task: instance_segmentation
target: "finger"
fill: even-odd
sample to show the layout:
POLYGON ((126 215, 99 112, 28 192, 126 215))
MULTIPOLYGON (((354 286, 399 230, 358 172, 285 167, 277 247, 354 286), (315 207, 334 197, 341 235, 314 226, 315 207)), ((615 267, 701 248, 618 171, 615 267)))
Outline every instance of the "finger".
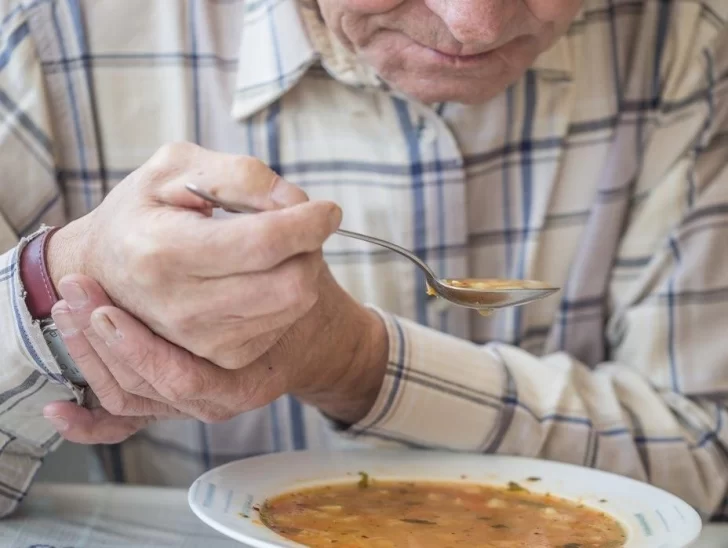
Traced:
POLYGON ((166 181, 153 190, 155 195, 164 202, 175 206, 199 208, 202 201, 184 188, 186 183, 192 183, 223 200, 263 210, 278 209, 307 201, 308 197, 300 187, 287 182, 260 160, 254 157, 226 154, 205 149, 191 143, 175 143, 162 147, 141 169, 146 178, 166 181))
MULTIPOLYGON (((295 320, 303 315, 314 305, 318 298, 319 276, 324 266, 320 251, 296 256, 268 271, 219 278, 203 279, 197 288, 200 296, 204 296, 204 301, 194 304, 198 299, 188 299, 177 304, 182 309, 195 305, 194 314, 203 321, 209 321, 206 315, 211 314, 216 323, 227 318, 236 322, 247 319, 257 319, 266 316, 266 325, 277 324, 272 315, 278 315, 295 320)), ((181 310, 181 317, 194 312, 181 310)))
POLYGON ((52 316, 61 333, 69 353, 80 370, 89 386, 103 406, 110 411, 117 415, 133 416, 148 415, 167 412, 169 410, 161 403, 126 392, 122 388, 89 341, 85 333, 90 333, 89 328, 85 332, 75 326, 71 311, 65 301, 59 301, 52 310, 52 316))
POLYGON ((107 348, 110 355, 110 361, 124 362, 142 378, 163 398, 174 403, 177 409, 184 410, 176 405, 194 399, 200 396, 199 391, 190 391, 189 397, 181 398, 175 392, 175 388, 183 383, 196 383, 205 368, 218 369, 207 361, 159 337, 126 312, 114 307, 108 306, 96 309, 92 314, 91 319, 92 327, 101 341, 107 348))
MULTIPOLYGON (((63 279, 59 285, 59 292, 68 291, 68 284, 77 284, 77 288, 89 294, 86 305, 72 311, 72 315, 83 330, 84 339, 100 363, 106 366, 105 384, 94 389, 104 408, 116 415, 135 416, 177 414, 179 409, 188 415, 200 418, 223 416, 227 411, 215 403, 195 401, 173 402, 153 386, 126 362, 127 357, 113 351, 100 334, 110 332, 105 317, 96 315, 97 321, 93 321, 94 314, 90 306, 109 301, 96 281, 84 276, 74 275, 63 279)), ((175 369, 175 359, 193 360, 194 366, 189 369, 188 375, 197 373, 198 364, 205 362, 159 337, 154 336, 146 326, 125 312, 128 323, 136 328, 128 331, 129 337, 124 342, 134 349, 134 359, 143 364, 156 363, 162 370, 175 369)), ((58 307, 67 306, 62 300, 58 307)), ((218 369, 210 364, 206 364, 213 369, 218 369)))
MULTIPOLYGON (((280 337, 288 326, 304 315, 317 301, 317 279, 323 264, 318 253, 298 256, 271 272, 271 280, 262 274, 254 274, 255 278, 249 282, 239 278, 219 280, 215 287, 210 280, 202 282, 199 288, 208 296, 205 302, 207 314, 197 310, 179 311, 190 318, 183 327, 176 328, 170 323, 169 316, 159 319, 159 333, 170 341, 181 346, 186 345, 196 354, 225 369, 239 369, 263 355, 280 337), (237 342, 234 346, 220 348, 217 343, 223 339, 237 342), (206 334, 206 324, 217 325, 212 333, 206 334)), ((116 383, 126 392, 163 402, 168 401, 161 396, 135 371, 119 361, 91 328, 91 314, 96 308, 112 305, 111 301, 96 281, 84 275, 75 274, 64 277, 59 284, 59 291, 68 303, 71 296, 75 306, 70 310, 75 330, 84 332, 81 343, 88 342, 82 347, 74 347, 76 352, 88 352, 91 348, 104 364, 116 383)), ((97 387, 101 381, 93 381, 97 387)))
POLYGON ((155 417, 120 417, 112 415, 104 409, 100 408, 89 410, 70 402, 55 402, 44 406, 43 415, 52 423, 65 440, 83 444, 111 444, 121 442, 144 427, 155 419, 155 417))
MULTIPOLYGON (((153 389, 147 385, 144 391, 145 382, 136 372, 116 362, 113 355, 109 354, 105 346, 91 326, 90 320, 91 314, 98 307, 112 305, 111 301, 101 286, 93 279, 83 275, 75 274, 64 277, 59 283, 58 291, 70 306, 58 308, 57 313, 63 321, 68 321, 62 315, 69 312, 75 333, 68 335, 72 338, 68 342, 74 349, 94 380, 94 385, 87 379, 91 387, 110 397, 120 388, 125 391, 134 394, 148 397, 152 396, 153 389), (136 386, 136 391, 129 390, 136 386)), ((117 399, 122 396, 112 396, 117 399)), ((149 404, 141 404, 145 407, 149 404)))
MULTIPOLYGON (((168 343, 147 329, 126 312, 114 307, 102 307, 93 312, 92 321, 109 348, 122 361, 139 373, 155 390, 169 401, 172 406, 186 414, 208 422, 226 420, 247 409, 245 403, 249 391, 256 391, 260 387, 268 388, 260 374, 248 385, 248 376, 220 368, 206 360, 168 343), (159 360, 155 354, 160 345, 165 345, 164 358, 159 360)), ((281 386, 283 375, 265 365, 265 377, 281 386)), ((261 400, 266 400, 265 395, 257 394, 261 400)))
POLYGON ((112 305, 113 303, 105 291, 97 281, 87 276, 79 274, 72 274, 63 277, 58 284, 58 291, 73 315, 76 323, 75 327, 82 330, 87 329, 90 325, 89 321, 91 312, 98 307, 112 305))
POLYGON ((335 203, 324 201, 312 201, 287 208, 250 215, 235 215, 223 218, 209 218, 202 216, 191 216, 187 222, 179 223, 179 219, 170 217, 169 223, 174 222, 174 226, 164 226, 164 230, 174 233, 178 244, 166 243, 157 235, 158 243, 140 242, 138 248, 146 249, 157 258, 164 258, 166 253, 175 253, 170 259, 178 262, 178 267, 200 276, 216 277, 234 274, 268 270, 296 255, 320 250, 327 238, 337 230, 341 222, 342 214, 340 209, 335 203))

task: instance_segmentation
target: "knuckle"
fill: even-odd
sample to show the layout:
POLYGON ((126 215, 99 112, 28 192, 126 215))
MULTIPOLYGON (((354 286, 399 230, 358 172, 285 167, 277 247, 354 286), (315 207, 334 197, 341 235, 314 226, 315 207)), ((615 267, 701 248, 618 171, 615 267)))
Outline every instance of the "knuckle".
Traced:
POLYGON ((270 191, 274 184, 276 175, 265 163, 256 157, 243 155, 239 156, 234 156, 228 167, 233 170, 234 178, 239 180, 241 186, 249 197, 262 197, 267 195, 270 191))
POLYGON ((198 146, 190 142, 180 141, 163 144, 158 148, 149 161, 150 167, 155 168, 167 169, 172 166, 179 164, 181 160, 185 159, 195 152, 198 146))
POLYGON ((178 374, 179 367, 169 358, 167 345, 152 347, 145 345, 134 345, 134 350, 131 350, 129 355, 125 356, 125 361, 139 377, 139 383, 136 387, 137 390, 146 390, 152 387, 159 393, 165 397, 171 385, 184 377, 178 374))
MULTIPOLYGON (((274 190, 282 181, 282 177, 267 164, 258 158, 251 156, 242 155, 235 157, 231 164, 231 168, 235 169, 235 173, 248 193, 260 197, 266 197, 270 198, 274 190)), ((299 187, 291 188, 289 183, 283 183, 289 186, 286 197, 285 203, 290 204, 307 202, 309 198, 305 191, 299 187)), ((273 200, 280 205, 282 204, 279 200, 273 200)))
MULTIPOLYGON (((230 165, 235 171, 236 176, 240 181, 242 186, 246 191, 248 195, 258 198, 270 197, 271 193, 280 180, 280 176, 265 163, 258 158, 250 156, 236 156, 230 165)), ((305 193, 302 193, 305 198, 305 193)))
POLYGON ((147 287, 152 286, 157 287, 161 285, 168 286, 171 280, 180 278, 174 274, 179 273, 180 252, 179 245, 172 240, 169 235, 151 229, 145 231, 126 234, 122 239, 122 251, 125 263, 128 267, 128 271, 134 280, 147 287))
POLYGON ((142 170, 144 180, 153 185, 159 185, 175 177, 184 171, 192 159, 197 153, 200 147, 190 142, 173 142, 162 145, 145 164, 142 170))
POLYGON ((124 363, 135 370, 143 370, 147 368, 151 362, 153 364, 154 357, 151 349, 147 345, 141 344, 136 344, 132 345, 128 345, 128 348, 125 348, 125 354, 123 358, 124 363))
POLYGON ((240 156, 236 156, 233 160, 234 167, 241 177, 244 180, 255 177, 270 171, 267 165, 259 159, 252 156, 242 155, 240 156))
POLYGON ((130 231, 122 237, 121 243, 125 262, 130 266, 129 270, 135 274, 141 281, 152 282, 156 282, 162 270, 160 266, 164 261, 164 247, 159 238, 155 238, 149 233, 130 231))

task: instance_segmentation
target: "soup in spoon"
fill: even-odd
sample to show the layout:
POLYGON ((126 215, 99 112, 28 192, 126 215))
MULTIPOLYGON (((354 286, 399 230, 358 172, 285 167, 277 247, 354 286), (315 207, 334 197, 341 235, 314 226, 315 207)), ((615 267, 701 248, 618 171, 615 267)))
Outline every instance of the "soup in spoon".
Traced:
POLYGON ((481 315, 488 316, 496 309, 505 306, 522 303, 525 296, 525 303, 534 300, 533 292, 542 292, 543 295, 535 298, 542 298, 558 290, 541 281, 525 280, 462 278, 458 279, 446 278, 438 280, 438 284, 434 287, 427 283, 426 293, 431 296, 442 297, 449 301, 478 310, 481 315))

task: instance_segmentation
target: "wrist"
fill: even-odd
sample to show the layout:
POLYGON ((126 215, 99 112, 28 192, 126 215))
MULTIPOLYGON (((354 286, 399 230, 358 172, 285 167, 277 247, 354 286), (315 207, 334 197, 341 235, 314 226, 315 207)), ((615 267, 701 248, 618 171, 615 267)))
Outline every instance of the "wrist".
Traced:
POLYGON ((339 345, 323 344, 319 347, 329 348, 328 355, 318 360, 319 370, 327 375, 319 375, 321 386, 311 388, 299 396, 303 401, 316 407, 324 414, 330 418, 346 424, 354 424, 364 418, 373 406, 380 392, 385 375, 388 357, 389 345, 386 327, 379 315, 355 302, 347 295, 353 302, 355 308, 344 322, 341 318, 336 322, 339 341, 348 341, 339 345), (327 367, 335 363, 336 368, 327 367))
POLYGON ((53 306, 58 300, 58 293, 49 276, 47 259, 48 253, 48 241, 58 229, 53 227, 42 231, 29 240, 20 252, 19 263, 19 274, 24 293, 24 299, 28 310, 32 318, 38 320, 43 320, 49 317, 53 306))
POLYGON ((59 233, 60 229, 55 227, 41 231, 22 248, 19 260, 19 273, 24 293, 24 299, 28 312, 33 319, 38 321, 41 332, 55 361, 61 372, 63 378, 79 387, 86 385, 83 374, 76 366, 65 345, 51 317, 52 309, 59 299, 57 288, 57 281, 52 280, 50 274, 50 260, 52 239, 59 233))
POLYGON ((82 256, 84 231, 82 218, 67 225, 51 234, 47 242, 46 259, 49 279, 56 289, 61 279, 70 274, 83 273, 82 267, 83 263, 82 256))
POLYGON ((331 418, 346 424, 355 424, 364 418, 373 407, 380 392, 385 377, 389 350, 389 343, 387 331, 383 320, 374 312, 368 309, 363 309, 363 313, 368 317, 368 328, 363 331, 364 335, 361 339, 358 347, 354 354, 354 360, 348 370, 351 374, 342 385, 340 389, 344 397, 340 401, 344 404, 332 405, 328 411, 322 410, 331 418))

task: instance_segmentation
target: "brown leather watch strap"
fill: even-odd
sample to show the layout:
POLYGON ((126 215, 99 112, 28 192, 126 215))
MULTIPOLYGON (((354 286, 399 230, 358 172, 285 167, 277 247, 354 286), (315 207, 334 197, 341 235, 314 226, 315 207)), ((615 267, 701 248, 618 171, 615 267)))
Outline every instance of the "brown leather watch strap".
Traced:
POLYGON ((20 259, 20 276, 26 292, 25 302, 33 319, 42 319, 50 317, 52 308, 59 298, 48 271, 46 260, 48 239, 59 228, 53 228, 32 239, 23 249, 20 259))

